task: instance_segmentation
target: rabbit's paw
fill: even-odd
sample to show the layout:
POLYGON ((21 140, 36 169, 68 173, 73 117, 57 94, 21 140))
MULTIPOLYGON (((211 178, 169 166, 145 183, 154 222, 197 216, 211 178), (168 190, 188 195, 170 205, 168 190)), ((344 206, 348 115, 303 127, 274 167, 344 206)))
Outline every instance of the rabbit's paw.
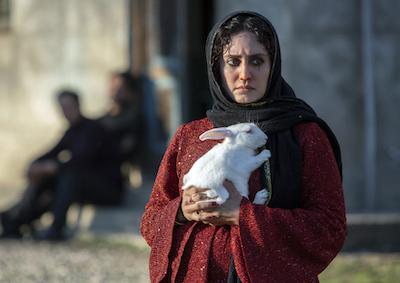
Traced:
POLYGON ((219 196, 215 190, 211 189, 210 189, 206 191, 206 194, 208 198, 213 199, 218 197, 219 196))
POLYGON ((258 157, 264 161, 266 161, 271 155, 270 151, 265 149, 261 151, 258 155, 258 157))
POLYGON ((253 203, 255 204, 264 205, 268 198, 268 191, 265 189, 261 189, 263 190, 258 191, 255 196, 253 203))
POLYGON ((214 189, 210 189, 205 192, 208 199, 203 201, 207 202, 215 202, 220 205, 221 204, 225 202, 229 197, 229 194, 227 190, 223 187, 220 188, 216 190, 214 189))

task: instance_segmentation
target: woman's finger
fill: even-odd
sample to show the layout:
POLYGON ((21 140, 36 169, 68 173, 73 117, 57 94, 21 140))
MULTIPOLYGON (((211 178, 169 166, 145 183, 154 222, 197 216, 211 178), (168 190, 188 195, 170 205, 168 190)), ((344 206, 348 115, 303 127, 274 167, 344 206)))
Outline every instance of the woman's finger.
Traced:
POLYGON ((187 189, 183 191, 183 194, 190 195, 194 195, 192 194, 204 192, 210 189, 206 188, 200 188, 192 186, 187 189))
POLYGON ((206 211, 203 211, 201 216, 202 221, 211 222, 215 221, 217 219, 221 216, 221 213, 218 211, 214 211, 210 212, 206 211))
POLYGON ((199 201, 201 202, 191 203, 193 204, 188 204, 185 206, 185 210, 186 212, 191 214, 192 213, 198 212, 203 210, 206 211, 211 209, 215 209, 218 205, 217 203, 208 201, 199 201))
POLYGON ((209 198, 206 193, 202 192, 198 192, 200 193, 195 193, 191 196, 191 200, 194 202, 202 201, 207 200, 211 200, 216 198, 209 198))
POLYGON ((229 193, 229 197, 230 199, 235 197, 239 197, 240 195, 236 188, 232 182, 228 180, 225 180, 223 183, 224 187, 226 188, 229 193))
POLYGON ((197 221, 201 221, 201 211, 197 211, 191 214, 192 216, 192 220, 197 221))
POLYGON ((183 202, 186 203, 192 203, 196 201, 192 199, 192 196, 196 194, 200 194, 203 193, 209 189, 198 188, 196 187, 191 187, 183 191, 183 196, 182 194, 183 202))
POLYGON ((223 183, 223 185, 228 191, 230 193, 233 191, 237 191, 237 190, 233 183, 230 181, 226 179, 223 183))

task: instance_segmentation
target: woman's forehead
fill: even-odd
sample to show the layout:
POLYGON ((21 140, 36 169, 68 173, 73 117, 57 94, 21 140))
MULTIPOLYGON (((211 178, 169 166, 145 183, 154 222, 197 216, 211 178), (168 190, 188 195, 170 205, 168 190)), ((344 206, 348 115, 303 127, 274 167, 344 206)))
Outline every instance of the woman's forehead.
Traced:
POLYGON ((247 31, 243 31, 238 33, 231 36, 231 40, 229 44, 225 46, 223 54, 226 55, 266 55, 268 54, 265 46, 259 42, 255 34, 251 32, 247 31))

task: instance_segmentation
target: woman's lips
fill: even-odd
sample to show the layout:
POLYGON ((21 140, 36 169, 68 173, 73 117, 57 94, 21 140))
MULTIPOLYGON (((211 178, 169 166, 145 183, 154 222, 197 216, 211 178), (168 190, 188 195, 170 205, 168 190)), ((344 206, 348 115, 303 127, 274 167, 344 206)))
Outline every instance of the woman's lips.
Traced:
POLYGON ((253 87, 249 86, 239 86, 238 88, 237 86, 235 90, 240 93, 245 93, 250 91, 254 89, 253 87))

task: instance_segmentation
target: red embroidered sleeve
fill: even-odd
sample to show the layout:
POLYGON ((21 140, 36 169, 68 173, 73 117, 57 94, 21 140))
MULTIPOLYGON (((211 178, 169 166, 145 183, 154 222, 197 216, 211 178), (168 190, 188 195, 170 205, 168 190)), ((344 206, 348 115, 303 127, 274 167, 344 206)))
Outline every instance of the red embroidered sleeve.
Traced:
POLYGON ((181 200, 178 187, 179 183, 176 171, 176 161, 182 129, 184 127, 180 127, 177 131, 166 151, 160 165, 155 183, 154 183, 150 199, 145 208, 141 223, 141 233, 151 248, 150 263, 150 276, 152 282, 159 282, 164 277, 167 272, 168 266, 168 256, 172 242, 175 219, 176 214, 180 204, 181 200))

